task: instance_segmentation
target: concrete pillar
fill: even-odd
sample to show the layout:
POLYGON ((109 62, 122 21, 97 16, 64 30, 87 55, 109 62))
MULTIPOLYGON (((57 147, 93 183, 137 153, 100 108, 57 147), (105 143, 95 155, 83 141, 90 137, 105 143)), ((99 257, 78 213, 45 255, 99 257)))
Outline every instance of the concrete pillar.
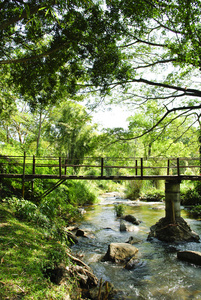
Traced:
POLYGON ((166 217, 171 223, 175 223, 176 218, 180 217, 180 182, 178 181, 166 181, 165 184, 165 207, 166 217))

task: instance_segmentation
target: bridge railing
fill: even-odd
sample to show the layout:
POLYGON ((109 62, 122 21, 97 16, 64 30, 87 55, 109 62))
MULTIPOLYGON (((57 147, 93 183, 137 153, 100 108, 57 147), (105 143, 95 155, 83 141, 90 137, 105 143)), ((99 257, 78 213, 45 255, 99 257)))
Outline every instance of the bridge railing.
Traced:
POLYGON ((25 152, 23 156, 12 156, 0 155, 0 176, 3 177, 24 177, 25 180, 26 175, 31 175, 34 179, 34 175, 38 175, 38 177, 45 175, 54 175, 59 177, 66 176, 94 176, 98 177, 125 176, 134 176, 143 178, 145 176, 159 177, 162 176, 174 176, 189 175, 200 176, 200 159, 188 157, 178 158, 148 157, 150 158, 122 157, 121 158, 115 157, 85 157, 84 159, 74 158, 71 159, 66 157, 45 157, 27 156, 25 152))

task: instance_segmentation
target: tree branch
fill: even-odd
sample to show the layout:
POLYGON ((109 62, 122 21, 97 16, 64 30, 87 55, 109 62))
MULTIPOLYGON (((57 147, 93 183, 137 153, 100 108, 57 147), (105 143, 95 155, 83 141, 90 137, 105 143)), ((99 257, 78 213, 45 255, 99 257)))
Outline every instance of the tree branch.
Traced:
POLYGON ((125 141, 130 140, 134 140, 144 136, 145 135, 149 133, 155 129, 170 113, 182 110, 190 110, 201 109, 201 103, 200 105, 194 106, 190 106, 176 107, 171 109, 167 111, 159 121, 149 129, 141 134, 135 137, 131 138, 120 138, 119 140, 125 141))
MULTIPOLYGON (((0 30, 4 30, 9 26, 13 25, 22 20, 28 18, 27 10, 25 8, 22 13, 18 15, 14 16, 16 17, 10 18, 10 19, 3 22, 1 22, 0 26, 0 30)), ((40 8, 44 7, 44 4, 41 5, 33 6, 30 5, 29 8, 29 15, 32 16, 38 12, 40 8)), ((49 4, 51 6, 55 5, 55 0, 51 0, 49 4)), ((24 5, 26 4, 24 3, 23 3, 24 5)))
POLYGON ((162 63, 166 64, 164 63, 174 62, 178 60, 176 59, 168 59, 166 60, 160 60, 153 63, 145 64, 147 65, 140 66, 133 68, 136 70, 137 69, 146 68, 154 66, 158 64, 164 64, 162 63))
POLYGON ((128 81, 128 83, 130 82, 134 82, 143 83, 154 86, 166 88, 184 92, 185 97, 186 96, 201 97, 201 91, 195 89, 191 89, 185 88, 180 87, 167 84, 158 82, 155 82, 141 78, 139 79, 133 79, 128 81))

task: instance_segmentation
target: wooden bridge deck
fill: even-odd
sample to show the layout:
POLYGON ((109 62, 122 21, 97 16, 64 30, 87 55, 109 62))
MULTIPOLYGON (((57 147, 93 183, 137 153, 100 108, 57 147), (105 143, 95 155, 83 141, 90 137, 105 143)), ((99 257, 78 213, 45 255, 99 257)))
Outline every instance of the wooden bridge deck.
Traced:
POLYGON ((175 181, 190 180, 194 181, 201 180, 201 175, 142 175, 144 176, 138 175, 131 176, 127 175, 105 176, 83 175, 62 175, 40 174, 12 174, 0 173, 0 178, 11 178, 15 179, 20 178, 25 180, 23 181, 31 181, 38 178, 39 179, 54 179, 85 180, 119 180, 117 181, 124 180, 173 180, 175 181))
POLYGON ((79 159, 71 159, 64 157, 43 157, 27 156, 25 152, 23 156, 12 156, 0 155, 0 178, 20 178, 24 181, 33 180, 37 178, 46 179, 62 179, 97 180, 201 180, 201 174, 200 158, 193 158, 189 157, 181 158, 163 158, 159 157, 139 158, 126 157, 122 158, 107 157, 103 158, 97 157, 87 157, 81 160, 79 159))
POLYGON ((22 196, 24 199, 25 191, 25 186, 27 181, 31 182, 31 188, 33 193, 35 179, 57 179, 58 181, 40 196, 45 197, 66 180, 112 180, 116 181, 127 180, 160 180, 181 182, 183 180, 201 180, 201 175, 200 158, 162 158, 158 157, 140 158, 125 157, 121 158, 107 157, 103 158, 97 157, 89 157, 82 159, 71 159, 64 157, 43 157, 27 156, 25 152, 23 156, 12 156, 0 155, 0 180, 5 178, 18 179, 22 180, 22 196))

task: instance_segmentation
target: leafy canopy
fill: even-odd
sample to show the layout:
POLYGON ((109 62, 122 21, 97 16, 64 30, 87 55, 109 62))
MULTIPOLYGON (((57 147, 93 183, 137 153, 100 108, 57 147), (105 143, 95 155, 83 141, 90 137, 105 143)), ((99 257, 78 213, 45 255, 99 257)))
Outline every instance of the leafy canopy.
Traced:
MULTIPOLYGON (((122 60, 122 55, 116 44, 117 40, 119 40, 124 27, 122 22, 116 20, 110 11, 104 10, 98 2, 88 1, 58 1, 48 0, 44 1, 36 0, 24 0, 14 1, 3 1, 0 5, 1 18, 0 21, 0 64, 2 72, 7 72, 4 67, 9 65, 9 71, 11 75, 11 80, 18 89, 21 94, 26 96, 33 105, 36 100, 36 95, 42 93, 40 102, 47 102, 52 93, 59 93, 65 88, 70 93, 75 93, 77 89, 77 83, 87 82, 96 86, 101 85, 104 91, 107 85, 120 76, 125 73, 126 68, 122 60)), ((58 96, 52 97, 52 101, 58 96)))

